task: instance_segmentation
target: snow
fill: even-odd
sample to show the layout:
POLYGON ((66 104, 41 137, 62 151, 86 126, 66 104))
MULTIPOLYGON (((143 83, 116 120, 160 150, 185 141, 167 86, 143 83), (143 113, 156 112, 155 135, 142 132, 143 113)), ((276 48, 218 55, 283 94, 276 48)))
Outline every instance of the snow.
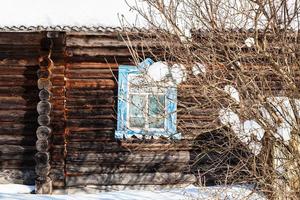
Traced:
POLYGON ((25 193, 30 193, 35 190, 35 186, 34 185, 30 185, 14 184, 0 184, 0 193, 12 194, 25 193))
POLYGON ((144 22, 136 22, 137 16, 135 12, 131 11, 126 2, 132 5, 135 4, 135 0, 111 0, 107 1, 91 0, 80 1, 68 0, 42 0, 44 1, 36 0, 11 0, 7 1, 1 1, 0 26, 40 26, 53 26, 57 25, 64 26, 121 26, 122 15, 126 16, 126 23, 132 25, 140 26, 144 22))
POLYGON ((225 108, 227 109, 221 109, 219 112, 219 118, 222 124, 229 126, 232 130, 243 143, 247 145, 254 154, 257 155, 260 153, 262 147, 260 142, 257 142, 253 141, 251 138, 252 135, 256 137, 259 141, 263 138, 265 130, 255 121, 253 120, 247 120, 243 122, 241 122, 239 116, 229 108, 225 108))
POLYGON ((255 42, 254 38, 250 37, 245 40, 245 45, 250 48, 251 47, 255 44, 255 42))
POLYGON ((222 186, 202 187, 198 187, 190 185, 184 188, 177 188, 166 190, 128 190, 120 191, 106 192, 95 194, 52 195, 21 194, 15 189, 18 187, 14 188, 12 183, 8 188, 7 185, 0 185, 1 191, 5 191, 10 189, 16 192, 15 194, 6 192, 0 192, 0 199, 21 200, 73 200, 77 199, 106 200, 169 200, 183 200, 202 199, 213 200, 217 199, 238 200, 246 199, 253 200, 264 200, 266 199, 263 195, 258 193, 253 190, 253 186, 249 185, 222 186))
POLYGON ((226 85, 224 88, 224 91, 230 95, 232 99, 233 99, 237 102, 240 102, 239 93, 236 88, 230 85, 226 85))
POLYGON ((180 64, 174 64, 171 68, 171 73, 173 81, 177 84, 180 84, 181 82, 186 81, 186 67, 185 69, 184 65, 180 64))
POLYGON ((152 80, 157 81, 161 81, 166 78, 166 77, 169 73, 169 68, 167 64, 161 61, 157 62, 156 62, 149 66, 147 70, 147 74, 152 80))
POLYGON ((205 75, 206 73, 206 66, 200 63, 196 63, 192 68, 192 72, 195 76, 201 73, 201 74, 205 75))

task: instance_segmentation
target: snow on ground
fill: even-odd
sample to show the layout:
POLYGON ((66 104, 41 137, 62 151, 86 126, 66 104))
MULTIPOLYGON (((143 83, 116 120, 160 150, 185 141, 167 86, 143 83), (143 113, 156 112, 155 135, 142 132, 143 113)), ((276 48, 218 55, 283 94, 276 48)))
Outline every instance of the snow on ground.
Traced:
POLYGON ((32 186, 24 186, 9 184, 4 185, 0 185, 1 190, 0 195, 1 200, 58 200, 76 200, 80 199, 89 200, 136 200, 190 200, 199 199, 216 200, 220 199, 233 200, 265 200, 264 196, 253 191, 251 186, 226 186, 200 187, 190 186, 183 188, 164 190, 148 191, 150 190, 126 190, 122 191, 106 192, 95 194, 85 194, 63 195, 47 195, 25 194, 19 194, 22 193, 26 193, 33 189, 32 186), (26 187, 28 191, 24 190, 26 187), (12 193, 13 190, 15 194, 12 193))

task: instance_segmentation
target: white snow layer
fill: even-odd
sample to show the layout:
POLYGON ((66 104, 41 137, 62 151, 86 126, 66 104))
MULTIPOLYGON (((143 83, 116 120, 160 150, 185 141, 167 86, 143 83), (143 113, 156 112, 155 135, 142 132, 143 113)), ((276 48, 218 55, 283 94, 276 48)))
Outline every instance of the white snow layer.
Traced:
MULTIPOLYGON (((254 191, 251 186, 247 185, 241 186, 237 185, 235 186, 224 186, 202 187, 189 186, 185 188, 181 188, 166 190, 126 190, 122 191, 106 192, 95 194, 87 194, 65 195, 47 195, 25 194, 17 194, 21 192, 16 192, 16 194, 11 194, 3 192, 0 193, 0 199, 18 200, 22 199, 23 200, 73 200, 81 199, 89 200, 170 200, 183 200, 202 199, 213 200, 217 199, 238 200, 242 200, 246 199, 251 200, 263 200, 267 199, 262 195, 254 191)), ((11 189, 17 191, 11 186, 7 188, 3 185, 0 185, 1 190, 7 190, 11 189)))
POLYGON ((224 91, 229 94, 232 98, 233 99, 238 102, 240 102, 239 93, 236 88, 230 85, 226 85, 224 88, 224 91))
MULTIPOLYGON (((30 193, 35 190, 35 186, 34 185, 30 185, 14 184, 0 184, 0 193, 12 194, 25 193, 30 193)), ((1 197, 1 194, 0 196, 1 197)), ((0 198, 1 199, 3 198, 0 198)))
POLYGON ((158 61, 149 66, 147 70, 146 71, 147 75, 154 81, 163 81, 169 78, 171 78, 171 81, 174 85, 179 84, 183 81, 186 81, 187 76, 186 69, 182 64, 174 64, 173 66, 169 67, 165 62, 159 61, 158 61))
POLYGON ((124 14, 126 20, 130 25, 134 24, 138 26, 140 25, 136 23, 137 14, 130 10, 126 2, 134 6, 136 0, 111 0, 107 1, 93 0, 76 1, 72 0, 11 0, 7 1, 1 1, 0 26, 40 26, 53 26, 57 25, 64 26, 120 26, 120 20, 124 14))
POLYGON ((201 74, 205 75, 206 73, 206 66, 200 63, 196 63, 192 68, 192 72, 195 76, 201 73, 201 74))

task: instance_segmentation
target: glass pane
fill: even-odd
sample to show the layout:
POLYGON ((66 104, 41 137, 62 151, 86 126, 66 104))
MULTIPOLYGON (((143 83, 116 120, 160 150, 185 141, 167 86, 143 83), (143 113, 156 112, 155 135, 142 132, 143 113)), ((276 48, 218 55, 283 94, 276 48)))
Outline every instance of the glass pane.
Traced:
POLYGON ((144 112, 146 100, 146 96, 144 95, 130 95, 129 98, 129 119, 130 127, 135 128, 144 128, 145 126, 145 117, 144 112))
POLYGON ((143 117, 130 117, 129 121, 131 129, 132 128, 144 128, 145 126, 145 118, 143 117))
POLYGON ((149 127, 152 128, 164 128, 165 114, 165 96, 163 95, 149 95, 149 127))

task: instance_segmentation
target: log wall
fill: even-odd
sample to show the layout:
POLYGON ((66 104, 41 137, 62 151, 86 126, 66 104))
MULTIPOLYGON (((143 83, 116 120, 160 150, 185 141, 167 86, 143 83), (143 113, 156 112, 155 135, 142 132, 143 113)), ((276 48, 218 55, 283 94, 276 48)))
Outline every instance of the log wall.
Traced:
POLYGON ((38 97, 37 78, 36 73, 38 69, 38 58, 40 42, 42 35, 38 33, 0 33, 0 164, 0 183, 34 184, 35 173, 34 170, 35 162, 34 160, 36 137, 37 120, 38 114, 36 110, 36 106, 39 100, 38 97))

